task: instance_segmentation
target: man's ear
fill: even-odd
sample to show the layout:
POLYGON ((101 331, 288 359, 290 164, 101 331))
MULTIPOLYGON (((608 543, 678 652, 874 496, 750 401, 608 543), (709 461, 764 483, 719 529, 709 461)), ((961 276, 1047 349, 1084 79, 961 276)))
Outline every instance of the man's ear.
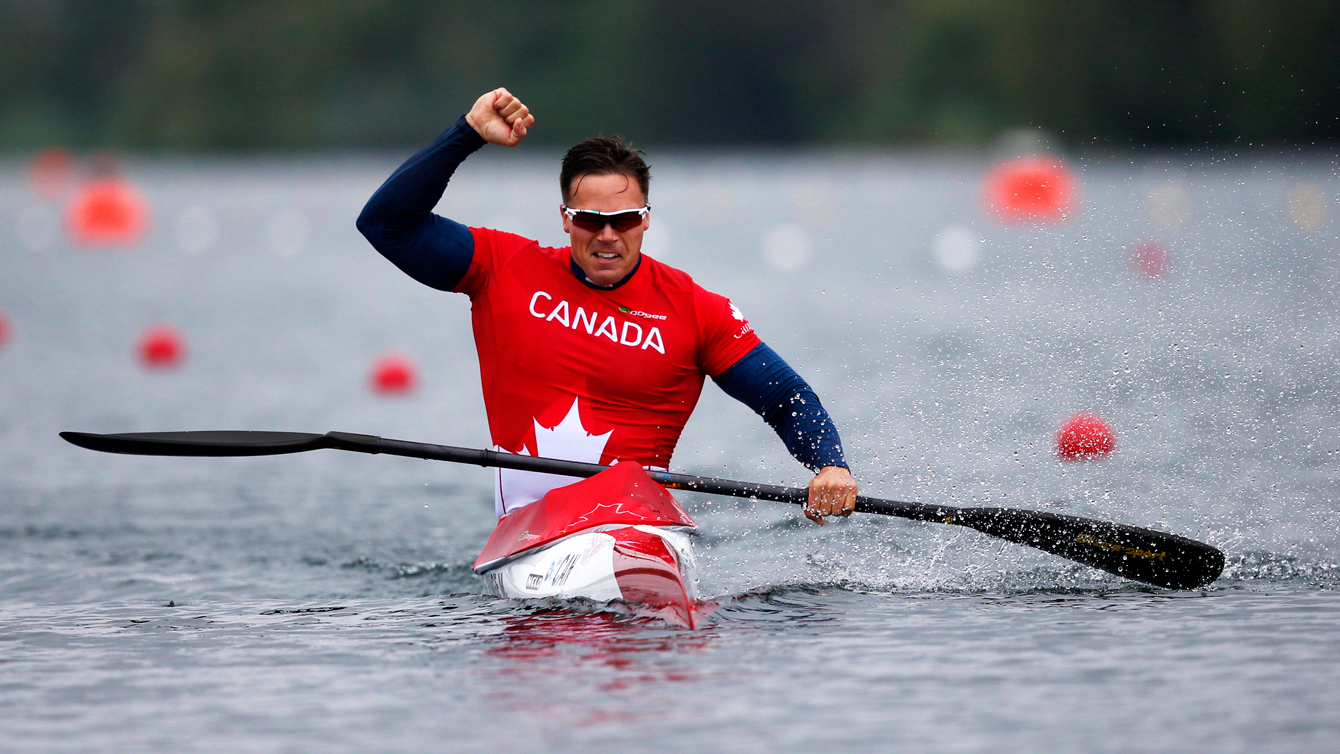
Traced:
POLYGON ((562 220, 563 233, 571 233, 569 216, 563 211, 563 205, 560 205, 559 209, 562 220))

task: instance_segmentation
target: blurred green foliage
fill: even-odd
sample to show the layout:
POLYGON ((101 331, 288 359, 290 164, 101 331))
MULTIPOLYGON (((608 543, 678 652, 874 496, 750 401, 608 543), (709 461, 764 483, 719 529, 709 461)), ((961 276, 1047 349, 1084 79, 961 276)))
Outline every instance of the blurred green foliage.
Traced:
POLYGON ((537 117, 533 140, 560 145, 597 133, 621 132, 640 143, 701 145, 780 144, 969 144, 985 142, 1009 127, 1041 126, 1073 145, 1273 143, 1311 144, 1340 138, 1340 3, 1323 0, 1068 0, 767 0, 587 0, 582 2, 403 0, 0 0, 0 148, 13 150, 56 144, 162 150, 374 147, 421 143, 463 113, 480 93, 505 85, 529 103, 537 117))

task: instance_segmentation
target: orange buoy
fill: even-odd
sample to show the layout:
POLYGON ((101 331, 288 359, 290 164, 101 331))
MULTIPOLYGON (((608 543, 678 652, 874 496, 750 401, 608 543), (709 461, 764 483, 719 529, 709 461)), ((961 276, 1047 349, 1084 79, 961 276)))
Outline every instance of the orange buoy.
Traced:
POLYGON ((1056 450, 1058 458, 1063 461, 1085 461, 1103 458, 1110 454, 1115 448, 1115 434, 1109 425, 1098 415, 1087 413, 1081 413, 1071 417, 1063 423, 1056 436, 1056 450))
POLYGON ((1039 154, 1008 160, 997 164, 988 171, 984 180, 984 200, 987 210, 1004 223, 1046 223, 1063 221, 1072 214, 1077 203, 1077 184, 1071 171, 1060 161, 1039 154))
POLYGON ((145 330, 141 337, 139 344, 140 361, 145 367, 153 369, 168 369, 178 366, 184 357, 184 341, 180 333, 174 328, 168 325, 154 325, 145 330))
POLYGON ((148 226, 148 205, 142 196, 130 183, 116 177, 101 177, 89 181, 78 189, 67 208, 66 223, 70 235, 77 243, 87 246, 122 246, 132 244, 141 239, 148 226))
POLYGON ((375 362, 370 375, 370 385, 375 392, 384 395, 406 395, 413 390, 417 382, 416 368, 410 358, 397 354, 387 354, 375 362))
POLYGON ((1148 279, 1156 279, 1161 277, 1167 272, 1171 262, 1171 253, 1168 245, 1156 240, 1145 240, 1136 243, 1131 247, 1129 260, 1132 268, 1138 276, 1148 279))
POLYGON ((30 163, 27 175, 30 187, 37 196, 44 200, 53 200, 67 189, 73 177, 74 161, 70 152, 62 148, 50 148, 39 153, 30 163))

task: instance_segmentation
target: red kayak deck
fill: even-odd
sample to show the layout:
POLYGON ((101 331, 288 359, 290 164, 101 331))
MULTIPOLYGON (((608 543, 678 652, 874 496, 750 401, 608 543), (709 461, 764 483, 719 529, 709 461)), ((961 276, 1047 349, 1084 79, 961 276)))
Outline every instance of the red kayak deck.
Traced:
POLYGON ((658 526, 697 527, 691 517, 665 489, 651 479, 644 469, 635 462, 621 461, 595 476, 548 492, 542 499, 504 516, 499 522, 473 568, 476 573, 481 573, 526 553, 570 535, 593 527, 619 524, 658 526))

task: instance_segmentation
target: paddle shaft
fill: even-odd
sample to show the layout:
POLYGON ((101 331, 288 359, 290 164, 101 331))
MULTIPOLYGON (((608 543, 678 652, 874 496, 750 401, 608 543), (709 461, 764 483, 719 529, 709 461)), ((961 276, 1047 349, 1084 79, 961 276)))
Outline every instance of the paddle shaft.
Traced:
MULTIPOLYGON (((489 450, 410 442, 365 435, 331 432, 326 435, 337 449, 374 454, 383 454, 585 478, 593 476, 609 468, 602 465, 520 455, 489 450)), ((650 470, 651 479, 668 488, 721 495, 805 505, 808 500, 808 489, 758 483, 752 483, 650 470)), ((857 496, 856 512, 897 516, 926 521, 941 521, 959 511, 952 507, 886 500, 857 496)))
MULTIPOLYGON (((1224 554, 1215 548, 1180 536, 1152 530, 1054 513, 1005 508, 966 508, 857 497, 855 511, 963 526, 1016 543, 1034 547, 1074 561, 1143 582, 1174 589, 1190 589, 1206 585, 1218 578, 1224 567, 1224 554)), ((206 431, 104 435, 62 431, 61 436, 74 444, 96 451, 143 455, 190 456, 250 456, 294 453, 325 448, 425 459, 585 478, 601 473, 607 466, 493 451, 389 439, 359 434, 332 432, 323 435, 302 433, 206 431)), ((650 477, 667 488, 804 505, 808 501, 807 489, 650 471, 650 477)))

